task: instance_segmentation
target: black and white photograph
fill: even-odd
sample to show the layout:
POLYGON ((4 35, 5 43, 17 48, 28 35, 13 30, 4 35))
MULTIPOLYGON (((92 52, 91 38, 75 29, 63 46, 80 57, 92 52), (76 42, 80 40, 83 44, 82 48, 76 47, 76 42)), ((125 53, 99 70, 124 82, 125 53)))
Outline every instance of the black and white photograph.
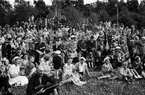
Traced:
POLYGON ((145 95, 145 0, 0 0, 0 95, 145 95))

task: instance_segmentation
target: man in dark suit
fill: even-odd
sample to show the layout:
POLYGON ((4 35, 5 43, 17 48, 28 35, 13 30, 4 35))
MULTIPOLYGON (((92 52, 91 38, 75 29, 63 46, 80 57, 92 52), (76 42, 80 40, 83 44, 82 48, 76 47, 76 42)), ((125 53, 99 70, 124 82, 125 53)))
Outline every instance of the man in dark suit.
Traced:
POLYGON ((46 76, 48 75, 43 74, 44 70, 45 69, 41 66, 39 66, 36 71, 29 80, 29 82, 27 88, 27 92, 26 90, 27 95, 49 95, 53 93, 55 94, 53 95, 59 95, 58 93, 58 89, 56 83, 57 85, 57 80, 53 78, 46 76))

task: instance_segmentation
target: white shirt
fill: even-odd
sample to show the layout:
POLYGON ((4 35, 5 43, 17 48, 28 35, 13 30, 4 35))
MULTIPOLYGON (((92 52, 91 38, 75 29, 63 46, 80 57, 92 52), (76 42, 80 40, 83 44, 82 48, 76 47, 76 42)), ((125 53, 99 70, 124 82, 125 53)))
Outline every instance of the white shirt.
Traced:
POLYGON ((17 66, 13 64, 14 65, 11 65, 8 72, 10 75, 12 77, 16 75, 19 75, 20 70, 20 66, 18 64, 17 66))

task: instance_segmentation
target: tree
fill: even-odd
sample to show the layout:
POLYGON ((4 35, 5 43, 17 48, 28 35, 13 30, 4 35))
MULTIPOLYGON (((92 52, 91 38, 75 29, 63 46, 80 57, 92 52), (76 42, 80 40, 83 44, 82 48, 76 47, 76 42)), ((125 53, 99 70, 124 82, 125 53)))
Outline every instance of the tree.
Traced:
POLYGON ((34 2, 36 10, 37 10, 36 17, 37 18, 41 18, 39 17, 45 18, 49 13, 49 9, 48 8, 50 7, 46 6, 46 5, 44 1, 43 0, 39 0, 34 2))
POLYGON ((131 0, 127 2, 127 4, 129 11, 134 12, 138 12, 139 10, 138 9, 139 5, 138 0, 131 0))
POLYGON ((110 20, 111 18, 109 14, 107 13, 105 9, 101 11, 99 15, 99 20, 104 22, 110 20))
POLYGON ((26 21, 30 18, 29 17, 33 15, 34 8, 32 8, 34 7, 30 5, 30 3, 23 0, 18 1, 20 0, 16 1, 14 7, 16 21, 20 22, 21 21, 26 21))
POLYGON ((8 1, 4 0, 0 0, 0 25, 3 26, 7 24, 8 22, 9 24, 9 14, 13 11, 12 8, 12 7, 8 1))

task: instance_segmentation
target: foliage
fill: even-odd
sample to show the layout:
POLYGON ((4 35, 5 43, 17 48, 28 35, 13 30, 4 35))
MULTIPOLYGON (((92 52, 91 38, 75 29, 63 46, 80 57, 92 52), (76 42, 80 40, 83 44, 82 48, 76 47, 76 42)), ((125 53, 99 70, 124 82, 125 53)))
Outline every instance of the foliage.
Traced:
MULTIPOLYGON (((124 2, 124 0, 119 0, 121 1, 115 0, 108 0, 108 2, 103 2, 98 0, 98 1, 93 4, 89 4, 83 5, 83 1, 76 3, 78 2, 69 2, 69 0, 64 1, 66 2, 59 2, 58 5, 59 9, 61 9, 61 14, 66 17, 66 23, 75 26, 77 25, 76 22, 81 19, 92 19, 93 17, 93 22, 97 23, 100 21, 105 21, 103 22, 110 20, 115 23, 117 20, 117 7, 118 9, 119 19, 119 23, 123 23, 126 26, 130 26, 133 24, 138 28, 140 28, 145 27, 145 2, 144 0, 139 4, 138 0, 127 0, 127 2, 124 2)), ((4 25, 8 24, 13 25, 17 22, 23 21, 27 21, 28 20, 30 16, 34 15, 35 18, 46 18, 44 17, 53 18, 55 14, 56 3, 51 6, 47 6, 43 0, 38 0, 36 1, 34 0, 34 6, 30 5, 31 4, 27 1, 23 0, 15 0, 15 4, 13 9, 11 5, 10 5, 8 1, 4 0, 0 0, 0 25, 4 26, 4 25)))

